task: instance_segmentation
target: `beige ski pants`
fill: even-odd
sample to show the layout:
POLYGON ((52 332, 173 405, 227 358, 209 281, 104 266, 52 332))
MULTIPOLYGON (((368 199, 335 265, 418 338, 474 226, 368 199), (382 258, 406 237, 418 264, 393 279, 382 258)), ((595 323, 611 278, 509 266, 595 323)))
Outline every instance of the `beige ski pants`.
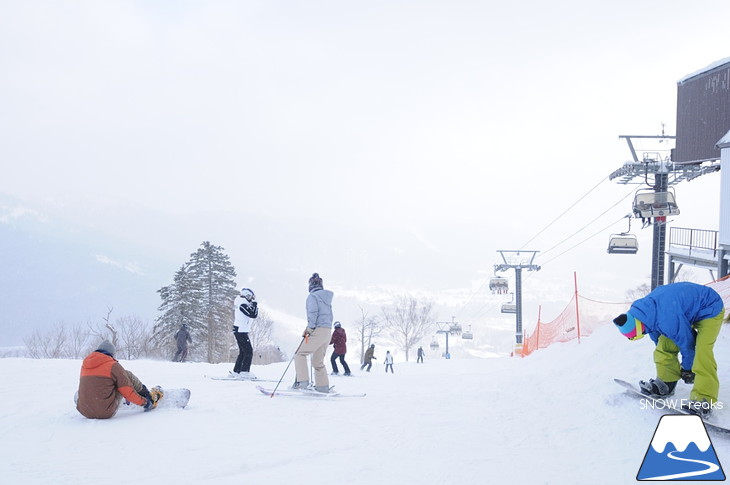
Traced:
POLYGON ((294 357, 297 382, 309 382, 309 367, 307 364, 307 357, 311 354, 312 366, 314 369, 315 386, 329 386, 329 381, 327 372, 324 361, 327 348, 330 342, 332 329, 323 327, 317 327, 309 337, 305 338, 294 357))

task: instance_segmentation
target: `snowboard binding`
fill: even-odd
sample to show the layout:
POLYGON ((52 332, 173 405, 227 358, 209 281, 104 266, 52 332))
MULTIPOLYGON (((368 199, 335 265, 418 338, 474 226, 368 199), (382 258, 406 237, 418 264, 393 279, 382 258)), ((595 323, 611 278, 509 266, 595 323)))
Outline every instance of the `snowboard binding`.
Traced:
POLYGON ((671 382, 667 383, 658 378, 656 379, 649 379, 649 381, 639 381, 639 386, 643 394, 650 396, 660 397, 661 398, 673 395, 677 382, 671 382))
POLYGON ((153 386, 149 391, 152 402, 152 409, 156 408, 158 403, 162 398, 164 394, 163 389, 159 386, 153 386))

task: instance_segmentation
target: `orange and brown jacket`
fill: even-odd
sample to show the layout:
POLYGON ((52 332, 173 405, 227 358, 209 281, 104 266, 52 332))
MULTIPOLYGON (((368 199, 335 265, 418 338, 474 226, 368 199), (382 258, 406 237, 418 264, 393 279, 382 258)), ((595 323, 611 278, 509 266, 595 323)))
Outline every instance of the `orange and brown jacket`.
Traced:
POLYGON ((80 378, 77 405, 77 409, 84 417, 102 419, 111 418, 116 413, 120 400, 118 393, 128 401, 141 406, 147 401, 135 391, 123 367, 112 357, 103 352, 95 351, 85 358, 82 364, 80 378))

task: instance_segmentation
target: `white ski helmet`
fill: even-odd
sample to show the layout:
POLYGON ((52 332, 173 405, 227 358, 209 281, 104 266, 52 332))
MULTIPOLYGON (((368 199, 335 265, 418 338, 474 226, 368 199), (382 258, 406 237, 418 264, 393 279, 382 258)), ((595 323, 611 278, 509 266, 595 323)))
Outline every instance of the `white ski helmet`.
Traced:
POLYGON ((248 301, 250 302, 251 301, 255 298, 255 294, 254 293, 251 289, 247 288, 243 288, 241 291, 241 295, 240 296, 244 298, 248 301))

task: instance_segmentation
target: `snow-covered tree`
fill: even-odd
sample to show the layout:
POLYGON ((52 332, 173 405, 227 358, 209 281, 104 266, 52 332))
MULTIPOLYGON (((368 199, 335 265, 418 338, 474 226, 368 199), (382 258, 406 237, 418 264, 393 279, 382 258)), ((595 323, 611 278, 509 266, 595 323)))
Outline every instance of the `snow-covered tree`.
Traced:
POLYGON ((193 340, 190 354, 192 358, 204 359, 208 362, 214 363, 227 360, 232 342, 233 302, 237 292, 235 280, 236 272, 222 248, 205 241, 191 257, 176 273, 172 284, 157 290, 162 300, 159 310, 163 313, 157 318, 153 333, 153 337, 158 346, 170 346, 171 352, 174 347, 174 335, 183 323, 187 325, 193 340))
POLYGON ((435 317, 432 313, 433 304, 431 302, 421 301, 411 296, 399 296, 392 306, 382 309, 383 325, 390 333, 393 340, 405 353, 406 361, 408 361, 410 348, 419 342, 433 327, 435 323, 435 317))

